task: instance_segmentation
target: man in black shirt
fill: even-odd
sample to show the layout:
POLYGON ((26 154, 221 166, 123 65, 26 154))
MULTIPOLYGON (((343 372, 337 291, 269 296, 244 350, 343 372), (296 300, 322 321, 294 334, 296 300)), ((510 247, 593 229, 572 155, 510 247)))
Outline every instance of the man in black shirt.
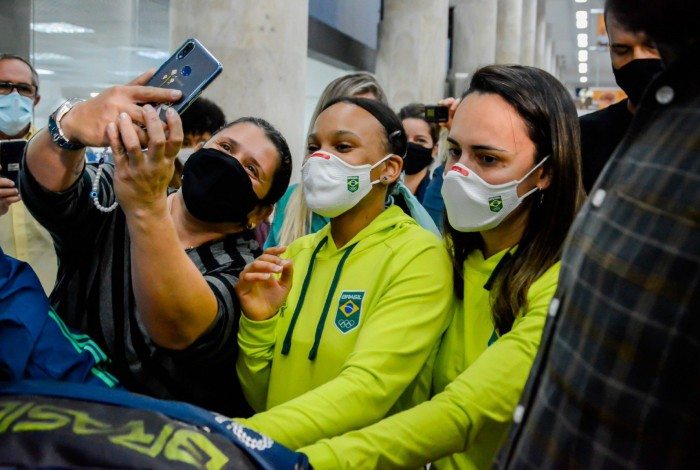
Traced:
POLYGON ((662 64, 653 41, 642 31, 633 31, 619 21, 613 12, 606 10, 605 16, 612 67, 617 83, 627 94, 628 98, 599 111, 580 117, 582 148, 582 174, 585 191, 589 192, 611 155, 626 133, 644 91, 653 78, 662 70, 662 64))
POLYGON ((176 101, 170 90, 141 86, 151 77, 142 76, 130 86, 114 87, 85 102, 66 102, 49 118, 49 128, 39 131, 28 145, 20 178, 21 195, 32 214, 53 236, 59 260, 58 281, 49 299, 66 324, 89 334, 107 351, 121 384, 135 391, 162 398, 183 400, 236 417, 249 413, 236 376, 237 332, 240 308, 233 289, 242 268, 259 253, 249 230, 270 214, 272 205, 284 194, 291 172, 291 156, 284 138, 265 121, 253 118, 240 118, 214 135, 185 165, 182 190, 166 193, 183 135, 180 118, 170 109, 165 127, 152 106, 138 104, 176 101), (112 146, 116 163, 103 164, 98 168, 85 164, 85 146, 112 146), (107 208, 117 201, 116 211, 107 208))

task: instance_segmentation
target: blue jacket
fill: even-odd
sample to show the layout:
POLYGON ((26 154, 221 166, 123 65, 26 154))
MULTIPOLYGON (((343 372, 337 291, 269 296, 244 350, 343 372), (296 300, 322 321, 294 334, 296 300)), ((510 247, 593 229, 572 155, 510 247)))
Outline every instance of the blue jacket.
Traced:
POLYGON ((25 379, 62 381, 97 384, 110 387, 118 387, 118 381, 103 368, 110 362, 105 353, 88 336, 75 333, 66 326, 52 309, 37 276, 28 264, 7 256, 0 248, 0 381, 15 381, 25 379))

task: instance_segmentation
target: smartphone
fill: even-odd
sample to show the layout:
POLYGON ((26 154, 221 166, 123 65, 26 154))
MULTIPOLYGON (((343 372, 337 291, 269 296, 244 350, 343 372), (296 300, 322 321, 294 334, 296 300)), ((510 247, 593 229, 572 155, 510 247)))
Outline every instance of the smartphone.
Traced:
POLYGON ((27 142, 27 140, 21 139, 13 139, 0 141, 0 164, 2 167, 0 170, 0 176, 12 180, 17 188, 18 185, 19 175, 22 159, 27 142))
POLYGON ((438 106, 426 105, 424 113, 425 121, 433 123, 447 122, 449 118, 449 108, 445 106, 438 106))
POLYGON ((156 108, 162 120, 165 121, 165 112, 170 106, 181 115, 187 108, 201 93, 221 72, 223 68, 221 64, 197 39, 189 38, 178 49, 156 72, 146 85, 156 87, 181 90, 182 98, 175 103, 159 104, 156 108))

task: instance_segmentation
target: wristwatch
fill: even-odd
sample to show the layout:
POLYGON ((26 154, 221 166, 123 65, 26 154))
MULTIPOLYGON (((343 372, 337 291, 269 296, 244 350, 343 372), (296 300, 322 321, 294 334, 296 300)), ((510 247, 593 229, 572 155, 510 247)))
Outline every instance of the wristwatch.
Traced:
POLYGON ((82 143, 69 141, 65 136, 60 126, 60 122, 62 119, 76 104, 85 100, 76 98, 72 98, 62 104, 49 116, 48 127, 49 132, 54 143, 62 149, 71 150, 78 150, 86 147, 82 143))

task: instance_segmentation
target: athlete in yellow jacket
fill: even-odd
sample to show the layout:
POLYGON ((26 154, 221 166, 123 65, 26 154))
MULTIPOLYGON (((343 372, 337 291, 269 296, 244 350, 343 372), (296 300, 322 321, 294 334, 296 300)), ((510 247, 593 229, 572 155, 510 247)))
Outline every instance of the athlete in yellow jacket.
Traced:
POLYGON ((449 323, 453 305, 451 264, 443 242, 420 226, 397 206, 384 207, 388 184, 397 178, 406 142, 399 119, 382 104, 368 100, 346 99, 330 105, 318 118, 304 172, 305 196, 316 213, 327 213, 332 222, 317 233, 300 238, 287 248, 285 262, 273 255, 281 250, 271 249, 243 272, 237 290, 244 312, 239 333, 238 375, 247 398, 256 411, 266 410, 245 421, 247 425, 294 449, 371 424, 394 412, 422 402, 429 397, 432 365, 440 338, 449 323), (270 314, 284 301, 277 314, 268 319, 249 319, 260 308, 270 314), (281 273, 279 280, 265 277, 274 272, 281 273), (290 259, 295 266, 292 283, 290 259), (278 301, 267 303, 268 294, 278 301))

